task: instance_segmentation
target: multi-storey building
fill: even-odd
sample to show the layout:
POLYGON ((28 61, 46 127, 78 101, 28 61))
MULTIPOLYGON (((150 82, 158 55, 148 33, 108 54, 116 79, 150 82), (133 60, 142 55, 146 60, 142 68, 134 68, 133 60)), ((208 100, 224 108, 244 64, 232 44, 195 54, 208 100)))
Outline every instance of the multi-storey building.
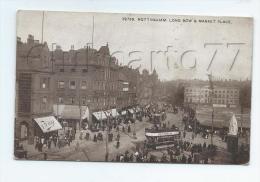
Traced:
POLYGON ((238 107, 239 105, 239 88, 230 86, 220 86, 216 85, 213 90, 213 94, 212 96, 212 91, 209 87, 208 85, 193 85, 191 86, 186 86, 184 92, 184 102, 187 103, 204 104, 208 104, 213 103, 217 108, 217 106, 222 107, 238 107))
POLYGON ((58 105, 62 105, 81 106, 78 109, 82 106, 87 106, 89 114, 88 120, 91 121, 92 119, 92 115, 91 113, 110 109, 115 108, 117 104, 118 90, 118 71, 119 67, 115 58, 116 57, 111 57, 108 45, 106 45, 97 50, 87 47, 77 50, 72 49, 67 52, 63 51, 58 47, 53 53, 53 58, 55 61, 55 89, 54 100, 58 105))
POLYGON ((34 120, 38 118, 52 116, 53 94, 54 89, 53 86, 53 75, 49 49, 46 43, 39 43, 39 41, 35 40, 33 36, 29 35, 27 40, 24 44, 18 36, 17 41, 17 58, 16 71, 16 107, 15 130, 16 138, 29 139, 30 144, 33 142, 33 138, 38 128, 36 123, 34 120))
POLYGON ((148 70, 144 69, 142 72, 142 76, 141 74, 138 81, 138 88, 137 93, 138 101, 140 105, 147 105, 154 101, 155 101, 159 98, 160 92, 158 92, 159 85, 157 84, 159 83, 158 76, 155 69, 152 74, 149 74, 148 70))
POLYGON ((118 85, 119 93, 117 99, 117 104, 118 108, 123 109, 137 104, 137 87, 138 79, 140 76, 140 74, 138 70, 134 70, 126 66, 120 68, 119 73, 118 85))
POLYGON ((214 104, 219 105, 225 105, 231 107, 235 107, 239 106, 239 88, 234 87, 230 86, 222 87, 224 86, 216 86, 216 88, 214 88, 213 101, 214 104))
POLYGON ((104 111, 114 109, 123 109, 138 104, 149 104, 156 95, 154 91, 159 78, 155 70, 151 76, 147 70, 140 74, 138 69, 133 69, 126 66, 118 65, 116 58, 111 56, 108 45, 101 46, 99 50, 94 49, 88 46, 74 51, 73 45, 69 51, 62 50, 60 46, 56 45, 56 48, 50 51, 46 43, 40 43, 31 35, 29 35, 27 42, 23 43, 18 37, 17 42, 17 79, 16 86, 17 90, 16 95, 16 138, 30 138, 31 142, 36 133, 37 123, 41 117, 51 117, 53 121, 55 116, 61 121, 70 122, 75 128, 79 128, 80 121, 86 121, 91 123, 93 118, 100 119, 100 112, 103 119, 104 111))

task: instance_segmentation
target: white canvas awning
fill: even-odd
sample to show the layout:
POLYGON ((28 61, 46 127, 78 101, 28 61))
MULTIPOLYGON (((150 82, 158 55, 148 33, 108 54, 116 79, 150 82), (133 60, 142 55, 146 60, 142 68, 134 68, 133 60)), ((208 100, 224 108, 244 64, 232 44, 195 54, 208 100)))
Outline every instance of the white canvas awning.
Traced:
POLYGON ((94 112, 92 113, 95 117, 97 120, 103 120, 107 118, 105 112, 103 111, 97 111, 99 112, 94 112))
POLYGON ((127 113, 124 109, 122 112, 121 110, 121 115, 126 115, 127 113))
POLYGON ((141 108, 140 107, 136 107, 135 110, 136 112, 140 112, 141 110, 141 108))
POLYGON ((132 109, 128 109, 128 111, 132 114, 134 114, 134 110, 132 109))
POLYGON ((63 128, 62 127, 60 123, 58 122, 54 116, 47 116, 49 117, 34 118, 34 119, 39 126, 43 132, 43 133, 47 133, 53 131, 59 130, 63 128))
POLYGON ((112 110, 103 111, 107 114, 105 115, 108 116, 112 115, 112 117, 116 117, 120 115, 119 114, 116 109, 110 109, 112 110))

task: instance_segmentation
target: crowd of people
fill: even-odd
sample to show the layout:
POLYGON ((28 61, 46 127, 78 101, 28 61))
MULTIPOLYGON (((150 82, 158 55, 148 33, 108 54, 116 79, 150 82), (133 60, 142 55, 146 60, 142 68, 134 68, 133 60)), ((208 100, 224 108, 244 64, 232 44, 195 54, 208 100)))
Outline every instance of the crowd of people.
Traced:
POLYGON ((59 136, 57 132, 49 133, 44 135, 44 134, 40 136, 35 136, 34 142, 35 146, 35 149, 39 151, 40 152, 46 151, 48 148, 48 150, 54 147, 58 147, 59 148, 63 147, 67 145, 68 145, 69 147, 73 140, 75 140, 76 131, 72 129, 71 129, 64 131, 64 132, 61 138, 61 136, 59 136))
POLYGON ((167 163, 194 163, 198 164, 201 163, 205 164, 212 163, 212 158, 216 153, 216 146, 211 144, 207 145, 206 143, 201 144, 193 143, 181 140, 177 140, 176 139, 174 147, 170 147, 165 150, 159 151, 162 155, 158 157, 158 155, 154 154, 154 151, 150 151, 146 148, 145 147, 141 149, 141 148, 132 152, 128 151, 128 150, 123 153, 118 153, 115 158, 114 158, 110 161, 117 162, 145 162, 149 163, 150 162, 154 163, 158 162, 167 163))

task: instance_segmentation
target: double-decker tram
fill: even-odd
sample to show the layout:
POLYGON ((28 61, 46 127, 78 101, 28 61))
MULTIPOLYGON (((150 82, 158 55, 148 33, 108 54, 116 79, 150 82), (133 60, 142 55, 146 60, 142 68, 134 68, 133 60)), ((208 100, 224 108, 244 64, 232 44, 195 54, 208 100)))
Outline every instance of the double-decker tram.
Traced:
POLYGON ((180 139, 180 132, 178 129, 174 128, 155 128, 147 129, 146 127, 145 131, 145 135, 147 139, 146 145, 148 149, 156 150, 159 149, 163 149, 171 147, 173 147, 178 139, 180 139))

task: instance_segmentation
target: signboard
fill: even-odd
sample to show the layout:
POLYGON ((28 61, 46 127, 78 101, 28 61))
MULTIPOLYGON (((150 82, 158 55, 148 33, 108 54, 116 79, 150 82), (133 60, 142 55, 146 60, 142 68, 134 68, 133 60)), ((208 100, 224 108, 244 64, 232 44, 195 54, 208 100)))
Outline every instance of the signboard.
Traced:
POLYGON ((57 130, 62 129, 62 127, 60 123, 58 122, 54 116, 50 116, 46 117, 36 118, 34 119, 39 126, 43 132, 43 133, 47 133, 52 131, 56 131, 57 130))
POLYGON ((213 107, 219 107, 226 108, 227 107, 226 104, 213 104, 213 107))
POLYGON ((149 132, 148 134, 148 132, 144 134, 147 136, 154 137, 162 136, 166 136, 177 135, 181 133, 178 131, 173 131, 171 132, 167 132, 153 133, 149 132))

